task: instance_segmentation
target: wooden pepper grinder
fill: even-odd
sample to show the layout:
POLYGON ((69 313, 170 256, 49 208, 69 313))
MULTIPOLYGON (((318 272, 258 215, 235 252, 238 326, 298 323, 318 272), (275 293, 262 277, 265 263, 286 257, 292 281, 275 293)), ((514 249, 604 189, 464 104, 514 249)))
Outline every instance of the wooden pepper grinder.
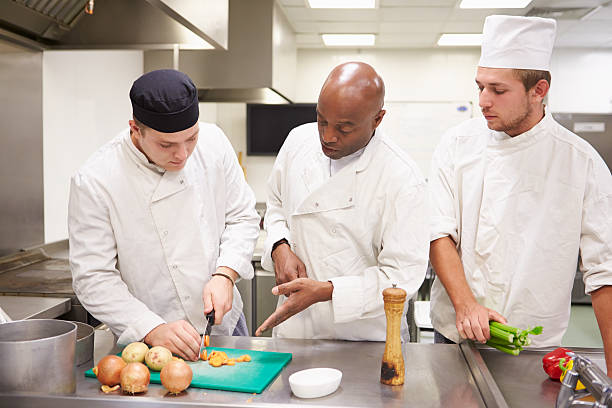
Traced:
POLYGON ((393 284, 393 287, 383 290, 384 307, 387 321, 385 350, 382 361, 381 370, 381 383, 389 385, 404 385, 404 361, 402 352, 400 332, 402 317, 403 319, 404 303, 407 295, 405 291, 393 284))

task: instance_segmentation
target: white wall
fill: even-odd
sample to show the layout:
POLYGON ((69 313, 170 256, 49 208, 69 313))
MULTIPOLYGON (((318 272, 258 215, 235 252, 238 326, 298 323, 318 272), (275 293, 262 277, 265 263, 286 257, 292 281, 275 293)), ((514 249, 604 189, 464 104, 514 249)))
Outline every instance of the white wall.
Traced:
POLYGON ((45 243, 67 238, 67 212, 70 177, 98 147, 114 137, 120 130, 126 127, 131 116, 131 106, 129 98, 129 90, 134 80, 143 73, 143 51, 45 51, 43 55, 43 137, 44 205, 45 243))
POLYGON ((552 112, 597 113, 612 113, 612 49, 561 49, 555 51, 551 63, 551 69, 552 81, 549 96, 549 105, 552 112))
POLYGON ((257 202, 265 202, 266 198, 265 193, 265 185, 274 161, 274 157, 246 156, 247 147, 246 140, 246 103, 216 103, 217 114, 217 118, 216 122, 223 130, 232 144, 237 154, 242 152, 242 163, 245 168, 245 173, 247 181, 255 193, 257 202))

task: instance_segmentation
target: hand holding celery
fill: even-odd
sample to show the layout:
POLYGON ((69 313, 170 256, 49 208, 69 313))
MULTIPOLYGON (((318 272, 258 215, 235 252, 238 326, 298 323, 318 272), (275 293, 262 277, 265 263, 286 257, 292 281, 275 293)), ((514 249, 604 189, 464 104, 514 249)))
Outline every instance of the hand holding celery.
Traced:
POLYGON ((521 330, 517 328, 502 324, 491 320, 489 324, 491 337, 486 344, 503 352, 516 356, 518 356, 523 347, 529 346, 532 340, 528 337, 530 334, 534 335, 538 335, 542 333, 542 326, 538 326, 532 329, 525 330, 521 330))

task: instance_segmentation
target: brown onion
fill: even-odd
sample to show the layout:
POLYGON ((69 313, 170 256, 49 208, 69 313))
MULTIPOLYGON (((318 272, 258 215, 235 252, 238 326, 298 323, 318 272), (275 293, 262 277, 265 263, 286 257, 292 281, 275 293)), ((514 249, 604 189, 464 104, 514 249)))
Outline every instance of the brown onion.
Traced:
POLYGON ((121 372, 120 379, 121 377, 121 387, 125 393, 137 393, 146 392, 150 381, 150 373, 148 368, 142 363, 135 362, 127 364, 125 368, 121 372))
POLYGON ((193 375, 191 367, 183 361, 170 361, 161 369, 160 378, 162 384, 170 393, 177 394, 188 388, 191 382, 193 375))
POLYGON ((113 386, 120 384, 121 381, 120 376, 122 369, 127 365, 122 358, 115 355, 109 355, 104 357, 99 361, 97 366, 93 370, 97 378, 102 385, 113 386))

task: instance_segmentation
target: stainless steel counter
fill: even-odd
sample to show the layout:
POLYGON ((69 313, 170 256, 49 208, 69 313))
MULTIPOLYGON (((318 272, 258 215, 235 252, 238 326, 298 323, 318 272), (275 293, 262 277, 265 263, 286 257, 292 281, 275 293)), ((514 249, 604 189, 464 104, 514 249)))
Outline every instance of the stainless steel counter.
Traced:
MULTIPOLYGON (((85 406, 89 408, 106 407, 182 407, 195 405, 213 407, 272 407, 298 404, 321 407, 485 407, 484 403, 459 347, 455 345, 434 345, 409 343, 403 346, 406 365, 406 378, 404 386, 387 386, 380 383, 380 365, 385 343, 355 342, 315 340, 285 340, 242 337, 213 337, 214 345, 225 347, 293 353, 293 359, 263 393, 257 395, 234 392, 189 388, 186 393, 173 397, 166 397, 164 390, 160 385, 152 384, 147 393, 141 396, 132 396, 101 393, 97 380, 83 377, 83 372, 92 365, 79 368, 76 396, 19 395, 9 394, 0 395, 0 405, 15 407, 52 406, 56 408, 85 406), (291 393, 288 378, 294 372, 313 367, 332 367, 343 371, 342 383, 336 393, 317 399, 299 399, 291 393)), ((117 351, 108 332, 101 333, 97 329, 96 336, 95 361, 108 353, 117 351)))
POLYGON ((0 296, 0 306, 9 316, 13 320, 55 318, 71 310, 71 298, 40 297, 20 296, 0 296))

